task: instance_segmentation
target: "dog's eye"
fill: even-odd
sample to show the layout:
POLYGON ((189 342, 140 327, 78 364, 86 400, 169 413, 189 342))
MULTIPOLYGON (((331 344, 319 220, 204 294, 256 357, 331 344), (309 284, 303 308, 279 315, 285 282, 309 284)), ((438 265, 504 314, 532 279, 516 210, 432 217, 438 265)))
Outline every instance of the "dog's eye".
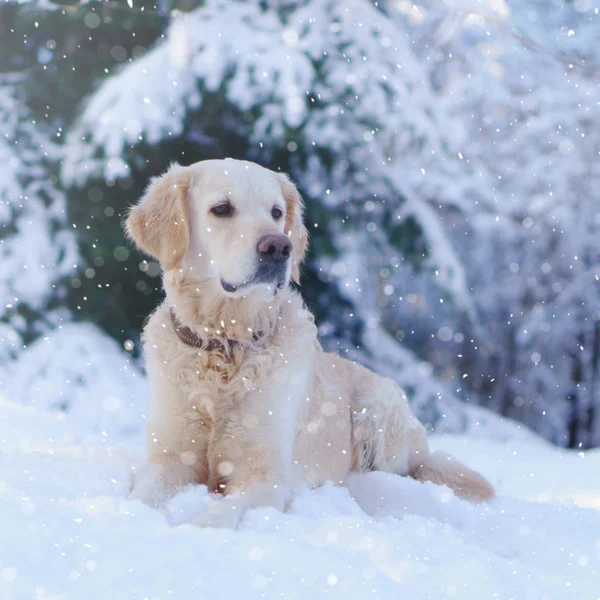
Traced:
POLYGON ((216 205, 211 208, 211 213, 218 217, 229 217, 233 215, 233 206, 228 202, 223 202, 216 205))
POLYGON ((273 219, 278 220, 282 217, 283 213, 283 211, 278 207, 273 207, 272 211, 271 209, 271 214, 273 218, 273 219))

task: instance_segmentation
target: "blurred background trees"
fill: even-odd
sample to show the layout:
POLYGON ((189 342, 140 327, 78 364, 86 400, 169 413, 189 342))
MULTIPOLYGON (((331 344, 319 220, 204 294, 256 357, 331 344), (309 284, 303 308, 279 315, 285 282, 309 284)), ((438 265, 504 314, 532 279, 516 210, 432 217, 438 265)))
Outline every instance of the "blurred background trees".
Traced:
POLYGON ((195 1, 40 2, 5 2, 0 8, 1 71, 0 156, 4 156, 0 207, 3 297, 1 338, 8 342, 1 356, 16 360, 23 346, 68 320, 91 321, 130 350, 146 316, 161 299, 158 265, 139 256, 124 240, 120 222, 127 207, 140 196, 147 182, 174 161, 186 164, 207 158, 242 157, 290 173, 306 198, 312 245, 302 283, 305 300, 316 314, 324 345, 365 362, 401 381, 421 417, 433 426, 459 428, 470 411, 458 399, 519 419, 555 443, 573 447, 600 445, 600 309, 598 252, 600 161, 600 62, 596 43, 600 30, 598 9, 592 0, 371 2, 367 0, 195 1))

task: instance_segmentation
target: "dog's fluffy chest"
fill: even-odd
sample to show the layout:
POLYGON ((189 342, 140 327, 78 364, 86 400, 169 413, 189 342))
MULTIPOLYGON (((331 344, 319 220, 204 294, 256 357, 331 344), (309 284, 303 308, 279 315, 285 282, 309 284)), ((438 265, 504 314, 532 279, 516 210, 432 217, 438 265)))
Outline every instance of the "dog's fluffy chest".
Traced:
POLYGON ((185 395, 192 410, 213 419, 226 412, 243 401, 245 396, 257 390, 259 381, 258 374, 273 373, 278 369, 281 358, 268 349, 258 349, 246 348, 239 346, 230 354, 220 350, 200 351, 190 348, 181 348, 179 354, 171 359, 172 364, 169 369, 177 386, 185 395))
POLYGON ((159 361, 164 367, 163 371, 169 379, 183 394, 191 411, 205 419, 213 420, 244 400, 245 396, 257 390, 261 383, 272 376, 289 370, 288 358, 282 347, 281 338, 289 338, 285 330, 275 333, 268 338, 249 345, 237 344, 231 348, 220 347, 209 351, 188 346, 179 339, 172 326, 168 309, 161 306, 148 322, 144 335, 146 345, 150 345, 154 351, 159 354, 159 361))

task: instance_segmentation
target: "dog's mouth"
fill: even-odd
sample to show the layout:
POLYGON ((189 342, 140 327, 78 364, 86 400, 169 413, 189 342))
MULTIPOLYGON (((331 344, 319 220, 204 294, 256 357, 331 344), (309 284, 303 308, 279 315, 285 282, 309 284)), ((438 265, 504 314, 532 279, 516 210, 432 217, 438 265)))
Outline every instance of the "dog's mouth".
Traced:
POLYGON ((224 290, 229 293, 234 293, 241 289, 243 289, 249 285, 250 285, 248 281, 244 281, 239 284, 234 284, 228 282, 221 278, 221 284, 224 290))
POLYGON ((286 284, 286 278, 265 279, 253 277, 236 284, 234 284, 221 279, 221 285, 224 290, 229 293, 234 293, 245 290, 252 287, 260 285, 267 285, 270 289, 272 286, 274 294, 279 290, 284 288, 286 284))
POLYGON ((287 282, 287 267, 285 263, 273 263, 260 261, 257 269, 252 276, 238 283, 234 283, 221 279, 221 284, 224 290, 229 293, 235 293, 259 285, 265 285, 270 289, 272 289, 274 294, 280 289, 284 288, 287 282))
POLYGON ((274 295, 279 290, 284 288, 286 283, 283 279, 267 281, 254 279, 250 280, 246 280, 238 284, 232 284, 222 279, 221 282, 222 288, 229 293, 236 293, 258 285, 266 285, 270 288, 272 286, 274 295))

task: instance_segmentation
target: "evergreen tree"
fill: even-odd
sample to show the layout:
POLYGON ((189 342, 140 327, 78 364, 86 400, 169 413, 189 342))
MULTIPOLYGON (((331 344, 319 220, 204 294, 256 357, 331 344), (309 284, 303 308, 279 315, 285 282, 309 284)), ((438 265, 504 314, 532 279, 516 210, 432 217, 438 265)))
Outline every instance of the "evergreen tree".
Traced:
MULTIPOLYGON (((84 228, 102 227, 102 236, 91 233, 97 260, 108 262, 111 252, 128 253, 107 236, 107 228, 97 215, 119 214, 142 193, 140 183, 161 171, 174 159, 186 164, 205 158, 225 156, 253 159, 269 167, 290 172, 307 199, 312 248, 303 294, 316 311, 326 346, 370 354, 365 327, 387 336, 377 318, 385 273, 401 269, 405 261, 440 271, 439 286, 464 309, 470 306, 463 271, 433 211, 410 191, 409 181, 423 170, 423 152, 443 152, 436 128, 432 85, 422 81, 419 66, 408 41, 397 38, 393 23, 384 12, 364 0, 343 4, 326 0, 268 6, 257 3, 211 1, 189 14, 175 15, 162 43, 106 81, 86 104, 83 113, 69 132, 62 174, 84 228), (93 194, 97 199, 97 212, 79 209, 81 198, 93 194)), ((113 268, 106 270, 111 293, 131 314, 134 304, 143 316, 156 301, 158 267, 130 255, 123 265, 131 275, 125 279, 113 268), (148 294, 148 303, 140 306, 139 292, 148 294)), ((92 313, 103 305, 108 327, 117 335, 114 306, 96 290, 92 313)), ((84 296, 92 298, 91 286, 107 287, 97 271, 84 296)), ((424 402, 436 407, 438 399, 432 394, 424 402)), ((410 355, 402 353, 396 358, 405 365, 410 355)))
POLYGON ((65 279, 74 272, 78 262, 78 254, 74 237, 66 227, 66 207, 64 194, 57 188, 57 145, 51 138, 51 133, 44 123, 38 123, 29 111, 24 99, 23 78, 17 73, 0 75, 0 159, 3 165, 0 181, 0 324, 1 358, 15 356, 24 345, 70 316, 65 307, 66 295, 65 279))

